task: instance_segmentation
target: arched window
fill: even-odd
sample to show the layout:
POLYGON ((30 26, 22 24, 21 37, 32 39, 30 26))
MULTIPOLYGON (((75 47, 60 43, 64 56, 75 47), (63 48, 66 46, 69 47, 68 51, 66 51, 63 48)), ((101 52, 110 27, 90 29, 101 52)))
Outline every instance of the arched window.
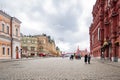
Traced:
POLYGON ((3 47, 2 50, 3 55, 5 55, 5 47, 3 47))
POLYGON ((16 47, 16 51, 17 53, 19 49, 17 45, 16 47))
POLYGON ((18 29, 16 29, 16 36, 18 36, 18 29))
POLYGON ((8 55, 10 55, 10 49, 9 48, 7 49, 8 55))
POLYGON ((98 40, 100 40, 100 28, 98 28, 98 40))
POLYGON ((5 27, 3 23, 2 25, 2 32, 4 32, 4 27, 5 27))
POLYGON ((9 34, 9 26, 7 26, 7 34, 9 34))

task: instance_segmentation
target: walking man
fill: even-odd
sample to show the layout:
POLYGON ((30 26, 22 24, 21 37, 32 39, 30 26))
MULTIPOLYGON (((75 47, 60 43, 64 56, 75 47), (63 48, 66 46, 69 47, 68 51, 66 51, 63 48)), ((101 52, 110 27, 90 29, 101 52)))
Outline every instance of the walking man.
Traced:
POLYGON ((88 58, 88 64, 90 64, 91 57, 89 53, 88 58))
POLYGON ((87 65, 87 59, 88 57, 86 53, 84 57, 84 61, 87 65))

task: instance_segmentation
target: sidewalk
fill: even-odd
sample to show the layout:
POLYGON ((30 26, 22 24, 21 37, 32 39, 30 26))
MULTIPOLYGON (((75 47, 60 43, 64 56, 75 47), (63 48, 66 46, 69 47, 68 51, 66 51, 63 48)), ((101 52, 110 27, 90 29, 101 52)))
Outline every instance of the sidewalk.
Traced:
POLYGON ((0 59, 0 63, 9 62, 15 61, 19 61, 30 60, 36 59, 40 59, 49 58, 47 57, 28 57, 30 58, 26 58, 16 59, 0 59))
POLYGON ((10 62, 15 61, 20 61, 24 59, 0 59, 0 63, 10 62))
POLYGON ((33 57, 31 58, 27 58, 15 59, 0 59, 0 63, 8 62, 17 61, 30 60, 36 59, 40 59, 40 56, 39 58, 37 57, 33 57))
POLYGON ((95 61, 105 64, 110 65, 115 67, 119 67, 120 69, 120 60, 119 58, 118 62, 115 62, 111 61, 98 58, 94 58, 91 60, 95 61))

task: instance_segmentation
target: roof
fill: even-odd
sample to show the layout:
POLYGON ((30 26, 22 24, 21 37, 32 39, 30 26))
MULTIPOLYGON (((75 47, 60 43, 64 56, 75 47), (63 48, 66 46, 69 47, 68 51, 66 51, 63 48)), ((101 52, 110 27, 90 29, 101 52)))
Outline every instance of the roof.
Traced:
POLYGON ((0 10, 0 14, 10 19, 11 19, 11 16, 4 12, 5 11, 0 10))
POLYGON ((15 17, 12 17, 5 12, 1 10, 0 9, 0 14, 7 18, 11 19, 19 23, 20 23, 22 22, 15 17))
POLYGON ((22 22, 15 17, 12 17, 12 19, 16 22, 20 23, 22 22))

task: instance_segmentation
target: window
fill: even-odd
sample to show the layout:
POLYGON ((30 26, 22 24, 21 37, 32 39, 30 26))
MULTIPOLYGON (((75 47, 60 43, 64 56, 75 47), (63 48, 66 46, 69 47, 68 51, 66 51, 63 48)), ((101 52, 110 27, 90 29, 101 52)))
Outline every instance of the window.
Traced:
POLYGON ((92 44, 94 44, 94 35, 92 35, 92 44))
POLYGON ((9 34, 9 26, 7 26, 7 34, 9 34))
POLYGON ((42 51, 43 49, 42 45, 41 47, 40 45, 39 51, 42 51))
POLYGON ((5 55, 5 47, 2 48, 3 55, 5 55))
POLYGON ((22 50, 25 52, 27 52, 28 48, 29 47, 25 46, 21 48, 23 49, 22 50))
POLYGON ((27 40, 23 40, 23 43, 27 43, 27 40))
POLYGON ((2 24, 2 32, 4 32, 4 24, 2 24))
POLYGON ((16 36, 18 36, 18 29, 16 29, 16 36))
POLYGON ((35 41, 36 40, 31 40, 31 44, 32 42, 34 45, 35 41))
POLYGON ((108 0, 108 7, 110 7, 110 0, 108 0))
POLYGON ((100 28, 98 28, 98 40, 100 40, 100 28))
POLYGON ((31 38, 31 44, 33 42, 31 38))
POLYGON ((31 51, 35 51, 35 47, 31 47, 31 51))
POLYGON ((7 52, 8 50, 8 55, 10 55, 10 49, 8 47, 7 52))
POLYGON ((40 39, 39 44, 45 44, 45 40, 41 40, 40 39))
POLYGON ((42 44, 41 40, 40 42, 39 40, 39 44, 42 44))

